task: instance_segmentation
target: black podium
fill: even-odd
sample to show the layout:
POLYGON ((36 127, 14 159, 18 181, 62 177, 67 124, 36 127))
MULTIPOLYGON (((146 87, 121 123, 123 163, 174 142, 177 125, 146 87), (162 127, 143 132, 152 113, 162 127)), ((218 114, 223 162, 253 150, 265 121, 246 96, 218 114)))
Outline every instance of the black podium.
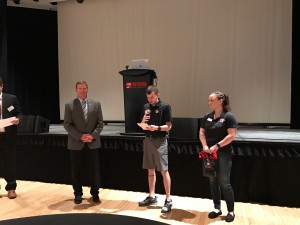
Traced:
POLYGON ((144 113, 143 110, 143 106, 146 102, 147 104, 146 89, 148 86, 153 84, 153 80, 157 77, 155 71, 150 69, 126 69, 128 70, 123 70, 119 72, 123 77, 123 86, 124 100, 125 122, 125 132, 129 134, 139 134, 143 133, 142 129, 137 125, 141 120, 144 113))

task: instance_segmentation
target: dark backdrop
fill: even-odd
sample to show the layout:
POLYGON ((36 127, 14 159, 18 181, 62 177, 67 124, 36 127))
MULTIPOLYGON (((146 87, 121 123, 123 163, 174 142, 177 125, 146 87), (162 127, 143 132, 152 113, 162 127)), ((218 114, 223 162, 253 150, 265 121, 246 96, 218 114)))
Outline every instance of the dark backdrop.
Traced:
POLYGON ((6 27, 6 0, 2 0, 4 1, 0 1, 0 78, 1 76, 4 80, 6 78, 7 70, 7 46, 6 27))
POLYGON ((300 129, 300 116, 299 118, 300 112, 299 99, 298 99, 300 87, 300 42, 299 44, 300 36, 300 28, 299 30, 300 22, 300 1, 294 0, 293 1, 293 13, 292 46, 292 69, 291 90, 291 128, 296 129, 300 129))
POLYGON ((7 7, 7 61, 7 76, 4 75, 5 85, 4 92, 15 94, 19 99, 24 114, 31 115, 40 115, 46 118, 50 119, 51 123, 60 123, 59 106, 59 84, 58 61, 57 18, 57 12, 53 11, 14 7, 7 7))
MULTIPOLYGON (((264 142, 248 141, 233 141, 234 158, 231 173, 231 181, 235 196, 235 202, 256 202, 279 206, 300 207, 300 180, 297 173, 300 169, 299 159, 300 155, 300 144, 296 143, 264 142)), ((71 184, 69 153, 67 149, 67 135, 47 134, 43 135, 27 134, 20 134, 17 140, 17 161, 18 169, 17 179, 55 183, 71 184)), ((148 192, 147 171, 142 169, 143 147, 143 137, 115 136, 103 136, 101 137, 102 145, 99 156, 101 188, 142 192, 148 192)), ((202 198, 211 198, 208 178, 202 176, 202 164, 198 157, 201 146, 199 140, 169 138, 169 170, 172 181, 171 191, 172 195, 202 198)), ((165 194, 162 177, 158 171, 157 178, 156 193, 165 194)), ((89 178, 85 176, 85 186, 90 186, 89 178)), ((83 171, 86 175, 87 171, 86 164, 83 171)), ((0 166, 0 176, 4 173, 0 166)), ((71 186, 69 195, 72 196, 71 186)))

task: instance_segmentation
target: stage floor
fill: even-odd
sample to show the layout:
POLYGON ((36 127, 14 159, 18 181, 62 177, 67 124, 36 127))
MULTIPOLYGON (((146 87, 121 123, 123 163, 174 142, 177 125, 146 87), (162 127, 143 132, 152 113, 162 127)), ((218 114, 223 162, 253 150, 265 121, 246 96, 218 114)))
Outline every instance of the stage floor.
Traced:
MULTIPOLYGON (((287 128, 281 128, 279 127, 269 128, 245 126, 239 128, 236 136, 235 141, 254 142, 262 142, 266 143, 270 142, 287 143, 300 143, 300 130, 296 130, 287 128)), ((125 129, 124 124, 108 124, 110 125, 105 125, 103 130, 100 136, 124 137, 125 129)), ((61 124, 51 124, 49 129, 49 133, 44 133, 41 135, 67 135, 67 133, 61 124)), ((169 138, 176 139, 181 137, 171 137, 169 138)), ((129 137, 134 137, 134 135, 128 134, 129 137)))
MULTIPOLYGON (((69 185, 27 181, 19 180, 17 189, 18 197, 13 200, 7 198, 7 192, 1 188, 0 193, 1 200, 0 209, 0 225, 31 224, 45 225, 90 224, 105 224, 124 225, 126 224, 135 225, 156 224, 163 223, 175 225, 192 225, 225 224, 224 218, 227 212, 224 206, 223 215, 215 219, 208 219, 208 214, 212 207, 212 200, 207 198, 195 198, 183 196, 172 195, 172 199, 174 203, 171 213, 163 214, 160 212, 165 196, 162 194, 157 194, 158 198, 158 204, 153 206, 145 207, 139 207, 138 202, 145 198, 147 193, 101 188, 100 192, 101 204, 92 203, 89 193, 89 187, 83 187, 83 202, 79 205, 75 205, 73 201, 72 189, 69 185), (104 215, 109 215, 119 217, 123 217, 123 221, 105 221, 104 215), (37 221, 33 216, 46 216, 37 221), (136 218, 136 221, 128 221, 129 217, 136 218), (66 215, 64 222, 59 217, 66 215), (140 221, 144 218, 153 223, 147 223, 147 221, 140 221), (83 218, 79 218, 79 214, 82 214, 83 218), (96 215, 103 218, 94 218, 96 215), (9 219, 17 219, 21 219, 12 221, 9 219), (55 220, 50 215, 57 218, 55 220), (92 220, 87 215, 93 218, 92 220)), ((300 223, 300 208, 281 207, 255 203, 245 203, 236 201, 235 206, 236 218, 232 224, 254 225, 263 225, 268 224, 277 225, 291 225, 300 223)), ((0 178, 0 183, 5 184, 4 179, 0 178)), ((227 204, 222 200, 222 206, 227 204)), ((204 186, 208 186, 207 182, 204 186)))

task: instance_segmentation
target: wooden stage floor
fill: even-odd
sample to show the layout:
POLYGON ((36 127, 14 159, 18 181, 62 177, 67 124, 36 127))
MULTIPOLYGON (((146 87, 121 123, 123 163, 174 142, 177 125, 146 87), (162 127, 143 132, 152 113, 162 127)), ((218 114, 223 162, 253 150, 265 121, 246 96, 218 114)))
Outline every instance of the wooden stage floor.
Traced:
MULTIPOLYGON (((208 213, 212 208, 212 200, 206 199, 177 196, 172 197, 174 203, 172 211, 167 214, 161 214, 160 210, 164 200, 164 195, 158 195, 159 201, 158 205, 149 207, 139 207, 138 202, 146 196, 146 193, 135 192, 104 189, 100 189, 100 197, 102 201, 100 204, 96 204, 91 201, 88 188, 84 186, 84 191, 83 202, 79 205, 73 204, 73 197, 71 185, 54 184, 48 183, 25 181, 18 181, 17 198, 12 200, 8 199, 6 191, 4 190, 5 182, 1 177, 0 182, 2 187, 0 191, 0 221, 17 218, 34 216, 58 214, 85 213, 112 214, 130 216, 153 220, 169 224, 179 225, 188 224, 202 225, 209 224, 228 224, 223 220, 226 213, 225 203, 222 201, 223 209, 223 216, 212 220, 207 218, 208 213)), ((235 206, 236 220, 231 224, 251 225, 249 224, 262 225, 289 225, 300 224, 300 208, 294 208, 282 207, 257 204, 236 202, 235 206)))

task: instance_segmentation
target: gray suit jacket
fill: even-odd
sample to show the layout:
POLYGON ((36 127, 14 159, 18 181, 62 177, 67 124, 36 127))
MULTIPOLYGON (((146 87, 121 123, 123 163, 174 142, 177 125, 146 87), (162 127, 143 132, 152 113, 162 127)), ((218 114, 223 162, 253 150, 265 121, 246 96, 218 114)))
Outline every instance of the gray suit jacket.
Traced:
POLYGON ((91 143, 87 143, 90 149, 96 149, 101 147, 100 134, 103 128, 103 118, 102 113, 101 104, 90 99, 87 99, 88 108, 87 121, 85 120, 80 100, 77 98, 72 101, 66 104, 65 107, 64 123, 64 127, 68 133, 68 149, 73 150, 79 150, 83 149, 84 145, 80 138, 84 134, 90 134, 95 138, 91 143))

